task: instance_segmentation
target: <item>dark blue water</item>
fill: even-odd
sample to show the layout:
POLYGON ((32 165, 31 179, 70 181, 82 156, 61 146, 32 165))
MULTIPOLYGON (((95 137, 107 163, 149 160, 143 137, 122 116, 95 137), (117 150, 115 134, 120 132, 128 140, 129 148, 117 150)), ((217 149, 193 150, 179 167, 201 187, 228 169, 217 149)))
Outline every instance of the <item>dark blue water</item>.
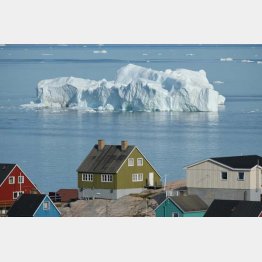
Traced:
POLYGON ((98 139, 103 138, 110 144, 117 144, 125 138, 131 144, 137 145, 159 172, 163 176, 167 175, 167 181, 185 178, 184 166, 206 158, 220 156, 248 154, 262 154, 261 146, 262 142, 262 63, 262 46, 169 46, 82 46, 39 46, 0 46, 0 162, 18 163, 21 167, 43 192, 53 191, 62 188, 72 188, 77 186, 76 169, 98 139), (117 69, 130 62, 158 70, 185 68, 195 70, 204 69, 210 82, 220 81, 224 84, 214 84, 215 89, 227 98, 225 106, 221 106, 218 113, 183 113, 179 112, 129 113, 89 113, 81 111, 67 110, 32 110, 24 109, 19 106, 35 99, 37 82, 43 79, 64 76, 71 76, 87 78, 98 80, 103 78, 114 80, 117 69), (229 57, 234 59, 230 62, 224 62, 219 59, 229 57), (248 63, 242 60, 248 60, 253 61, 248 63), (102 53, 93 52, 107 50, 102 53))

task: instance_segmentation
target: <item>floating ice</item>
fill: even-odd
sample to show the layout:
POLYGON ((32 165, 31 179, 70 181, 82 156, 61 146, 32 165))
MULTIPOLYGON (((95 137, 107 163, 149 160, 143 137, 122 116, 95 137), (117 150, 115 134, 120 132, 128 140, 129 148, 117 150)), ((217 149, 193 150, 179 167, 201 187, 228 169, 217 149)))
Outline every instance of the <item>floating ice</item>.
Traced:
POLYGON ((222 81, 217 80, 212 82, 214 84, 221 85, 219 84, 224 84, 224 82, 222 81))
POLYGON ((187 56, 192 56, 196 55, 192 53, 188 53, 188 54, 185 55, 187 56))
POLYGON ((241 60, 241 62, 246 63, 253 63, 255 61, 245 59, 243 60, 241 60))
POLYGON ((48 53, 44 53, 40 55, 44 56, 52 56, 54 54, 48 53))
POLYGON ((194 71, 183 69, 159 71, 139 66, 133 64, 129 64, 120 68, 117 72, 117 76, 115 81, 108 81, 104 79, 97 81, 86 79, 71 77, 65 77, 43 80, 38 83, 37 90, 37 100, 29 106, 39 108, 43 107, 46 108, 62 108, 83 109, 99 111, 218 111, 218 105, 224 104, 225 98, 213 89, 213 85, 209 83, 204 70, 194 71))
POLYGON ((107 52, 107 50, 94 50, 93 53, 96 54, 106 54, 107 52))
POLYGON ((233 58, 229 57, 225 58, 220 58, 220 61, 225 61, 226 62, 233 61, 233 58))
POLYGON ((262 64, 262 61, 257 61, 257 64, 262 64))

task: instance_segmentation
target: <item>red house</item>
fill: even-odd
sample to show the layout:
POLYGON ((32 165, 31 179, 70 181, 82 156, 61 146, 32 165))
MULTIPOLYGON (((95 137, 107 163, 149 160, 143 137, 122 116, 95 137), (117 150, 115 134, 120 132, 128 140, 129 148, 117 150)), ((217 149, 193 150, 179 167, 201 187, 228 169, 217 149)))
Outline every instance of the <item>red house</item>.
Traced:
POLYGON ((40 192, 37 188, 32 182, 25 174, 17 164, 6 164, 0 163, 0 215, 5 215, 7 211, 21 194, 27 193, 28 194, 39 194, 40 192))

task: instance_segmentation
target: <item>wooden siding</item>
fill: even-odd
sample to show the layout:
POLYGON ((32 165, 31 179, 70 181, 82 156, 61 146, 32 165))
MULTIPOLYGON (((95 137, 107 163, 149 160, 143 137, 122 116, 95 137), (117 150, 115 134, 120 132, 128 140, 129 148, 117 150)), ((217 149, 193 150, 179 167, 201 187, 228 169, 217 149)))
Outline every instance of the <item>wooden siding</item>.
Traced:
POLYGON ((60 217, 61 215, 58 210, 48 196, 46 196, 39 207, 36 211, 34 215, 34 217, 60 217), (49 202, 49 207, 51 207, 47 210, 44 210, 43 205, 44 202, 49 202))
POLYGON ((0 187, 0 206, 11 206, 15 201, 15 199, 13 199, 13 192, 22 191, 26 194, 36 193, 40 193, 36 187, 29 179, 21 169, 16 165, 14 168, 3 182, 1 186, 0 187), (11 176, 15 177, 15 183, 13 184, 9 184, 9 177, 11 176), (19 184, 18 181, 18 177, 20 176, 24 177, 24 183, 19 184))
POLYGON ((135 148, 132 152, 129 157, 134 159, 134 166, 128 166, 128 159, 124 162, 119 171, 117 175, 117 187, 118 189, 131 188, 142 188, 147 185, 147 184, 149 180, 149 173, 152 172, 154 173, 154 185, 160 185, 160 177, 157 172, 143 156, 137 148, 135 148), (132 181, 132 174, 136 174, 137 173, 142 173, 143 175, 143 181, 135 182, 132 181), (137 166, 137 159, 142 157, 143 161, 143 166, 137 166))
POLYGON ((243 171, 233 171, 230 169, 207 160, 207 161, 198 164, 191 167, 187 168, 187 187, 202 188, 214 188, 237 189, 247 189, 254 188, 254 181, 250 179, 250 171, 244 171, 245 175, 245 181, 238 181, 238 173, 243 171), (221 180, 221 172, 227 172, 227 180, 221 180))

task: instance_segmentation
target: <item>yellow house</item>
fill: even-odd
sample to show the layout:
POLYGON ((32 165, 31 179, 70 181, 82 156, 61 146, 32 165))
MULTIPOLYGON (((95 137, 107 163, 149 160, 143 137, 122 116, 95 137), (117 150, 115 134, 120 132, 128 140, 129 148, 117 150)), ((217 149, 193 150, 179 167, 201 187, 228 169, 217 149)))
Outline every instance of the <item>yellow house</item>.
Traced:
POLYGON ((120 145, 106 145, 104 140, 98 140, 98 142, 77 169, 78 177, 79 199, 94 198, 117 199, 125 195, 132 193, 139 193, 148 188, 161 188, 160 176, 156 170, 135 145, 128 145, 128 141, 122 141, 120 145))

